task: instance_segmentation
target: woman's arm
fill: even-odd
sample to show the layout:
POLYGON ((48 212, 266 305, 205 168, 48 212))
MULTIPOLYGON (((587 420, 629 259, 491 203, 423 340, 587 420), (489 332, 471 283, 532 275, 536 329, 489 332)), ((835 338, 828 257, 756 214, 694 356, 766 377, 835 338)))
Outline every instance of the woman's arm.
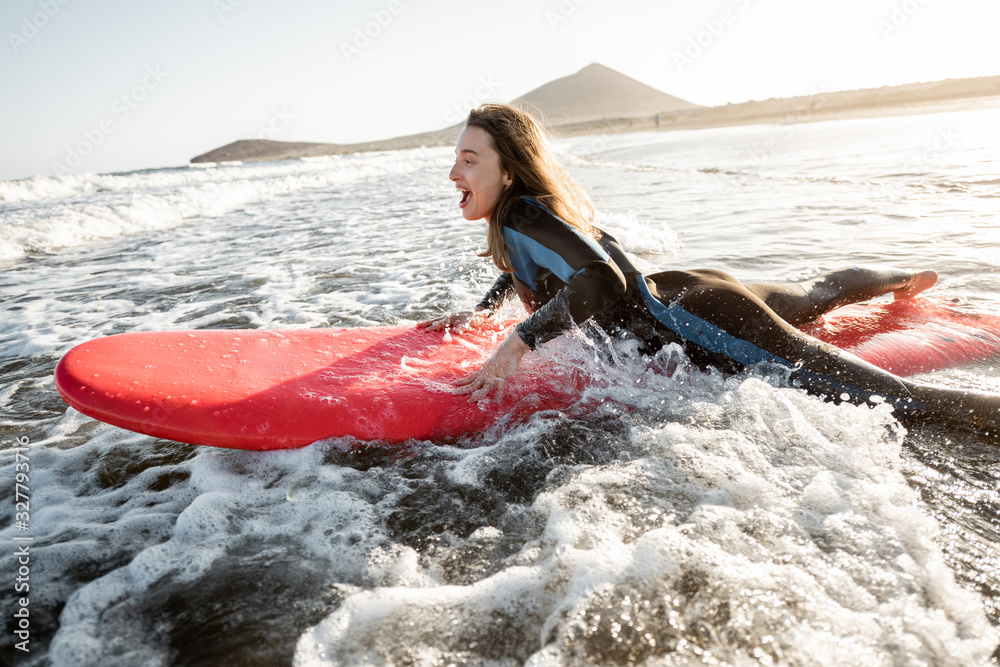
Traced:
POLYGON ((495 393, 498 398, 502 396, 506 380, 514 373, 524 355, 611 305, 625 291, 624 278, 610 266, 583 269, 546 304, 521 323, 506 337, 497 350, 478 370, 454 383, 458 388, 454 393, 461 395, 471 394, 470 401, 478 401, 484 399, 495 393))
POLYGON ((460 395, 471 395, 469 400, 475 402, 490 397, 494 392, 497 398, 502 397, 506 380, 516 371, 522 357, 528 352, 529 348, 515 331, 509 334, 500 345, 495 353, 478 369, 470 375, 455 381, 457 388, 453 393, 460 395))
POLYGON ((506 300, 514 294, 515 290, 513 278, 511 274, 503 272, 495 281, 482 300, 477 304, 476 309, 494 312, 501 307, 506 300))
POLYGON ((625 292, 625 279, 613 264, 589 267, 580 271, 547 303, 521 323, 506 338, 495 353, 477 371, 454 382, 458 388, 454 393, 462 395, 471 394, 470 401, 478 401, 484 399, 495 393, 498 398, 502 396, 506 380, 516 371, 521 359, 525 354, 610 306, 625 292))
POLYGON ((626 278, 613 263, 590 266, 582 269, 541 308, 519 324, 516 329, 522 340, 532 350, 597 314, 611 307, 626 291, 626 278))
POLYGON ((449 328, 453 328, 460 331, 477 325, 484 321, 503 305, 506 299, 515 292, 512 276, 507 273, 502 273, 497 279, 480 302, 475 307, 473 311, 459 311, 428 320, 418 322, 417 326, 433 331, 449 328))

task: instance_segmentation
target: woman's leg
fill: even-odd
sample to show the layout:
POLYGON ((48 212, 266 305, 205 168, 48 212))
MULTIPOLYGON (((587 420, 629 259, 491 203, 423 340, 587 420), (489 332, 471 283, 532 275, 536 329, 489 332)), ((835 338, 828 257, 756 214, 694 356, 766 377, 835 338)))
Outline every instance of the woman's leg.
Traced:
POLYGON ((851 267, 829 272, 804 283, 788 284, 745 283, 746 288, 761 299, 783 319, 796 326, 806 323, 840 306, 866 300, 892 292, 897 299, 913 297, 934 285, 938 275, 932 270, 916 272, 887 268, 851 267))
POLYGON ((948 421, 982 427, 992 431, 1000 428, 1000 396, 919 384, 900 378, 842 350, 803 334, 785 321, 759 297, 733 277, 720 271, 689 272, 678 298, 669 305, 646 300, 652 313, 683 342, 694 363, 736 370, 759 363, 777 364, 788 369, 791 381, 810 393, 857 404, 874 403, 876 395, 895 407, 897 416, 905 420, 948 421))

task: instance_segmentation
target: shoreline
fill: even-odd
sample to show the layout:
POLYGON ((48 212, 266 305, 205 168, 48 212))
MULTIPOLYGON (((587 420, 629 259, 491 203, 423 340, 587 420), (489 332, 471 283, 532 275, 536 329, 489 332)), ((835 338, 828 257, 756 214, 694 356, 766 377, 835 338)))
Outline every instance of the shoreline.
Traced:
POLYGON ((778 111, 750 113, 734 116, 706 113, 720 108, 711 108, 701 112, 669 114, 666 118, 661 114, 660 125, 656 124, 655 117, 644 116, 640 117, 607 118, 587 123, 578 123, 558 126, 549 130, 554 138, 578 137, 612 131, 618 133, 653 131, 663 132, 774 124, 780 126, 817 122, 910 116, 1000 107, 1000 95, 987 97, 878 107, 811 107, 799 105, 778 111))

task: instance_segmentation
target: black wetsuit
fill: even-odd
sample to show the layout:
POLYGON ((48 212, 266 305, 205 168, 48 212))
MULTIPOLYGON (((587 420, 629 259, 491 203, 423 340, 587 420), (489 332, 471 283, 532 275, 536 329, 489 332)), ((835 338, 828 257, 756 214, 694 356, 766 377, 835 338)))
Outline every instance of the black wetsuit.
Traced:
POLYGON ((775 310, 786 310, 791 319, 807 308, 788 306, 787 287, 743 283, 729 274, 714 270, 670 271, 643 276, 611 235, 601 232, 597 241, 580 233, 536 201, 525 197, 512 208, 502 226, 513 274, 502 274, 479 305, 491 311, 516 291, 531 316, 517 326, 517 333, 531 350, 590 318, 608 333, 638 337, 643 352, 652 353, 669 343, 678 343, 693 362, 702 367, 713 366, 732 373, 758 363, 773 363, 787 370, 793 383, 812 393, 857 404, 870 403, 875 395, 891 403, 900 417, 945 418, 992 427, 1000 424, 1000 401, 994 396, 916 384, 899 378, 844 351, 799 332, 775 310))

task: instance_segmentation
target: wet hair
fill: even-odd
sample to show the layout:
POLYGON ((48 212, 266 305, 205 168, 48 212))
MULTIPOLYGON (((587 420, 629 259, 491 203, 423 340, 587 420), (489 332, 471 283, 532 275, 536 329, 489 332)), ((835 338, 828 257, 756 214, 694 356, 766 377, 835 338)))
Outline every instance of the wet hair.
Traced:
POLYGON ((512 269, 507 253, 502 230, 504 221, 522 195, 531 197, 585 235, 594 237, 597 232, 592 224, 595 211, 589 195, 556 161, 548 144, 547 138, 539 123, 526 110, 507 104, 485 104, 471 110, 465 127, 480 127, 490 136, 492 146, 499 155, 501 168, 513 181, 501 194, 489 218, 487 249, 481 256, 491 258, 500 270, 510 273, 512 269))

